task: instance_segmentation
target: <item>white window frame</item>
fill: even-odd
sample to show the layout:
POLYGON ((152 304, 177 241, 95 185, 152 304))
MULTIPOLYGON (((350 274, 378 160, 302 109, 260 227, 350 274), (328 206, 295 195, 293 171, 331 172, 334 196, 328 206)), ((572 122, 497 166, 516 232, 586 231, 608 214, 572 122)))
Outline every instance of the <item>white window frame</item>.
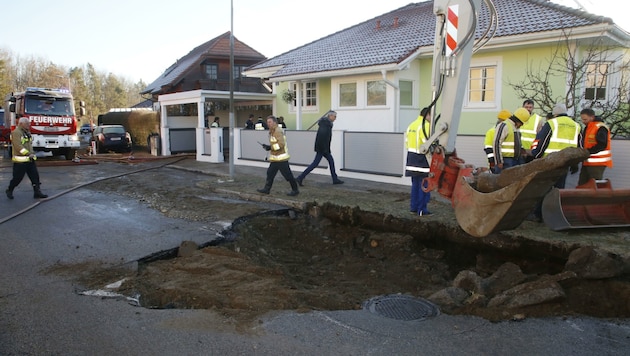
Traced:
MULTIPOLYGON (((331 79, 331 105, 336 108, 350 111, 361 110, 388 110, 398 104, 395 102, 397 98, 394 94, 392 96, 393 90, 389 84, 386 84, 386 105, 377 105, 367 106, 367 83, 371 81, 381 81, 383 77, 370 75, 368 76, 357 76, 342 78, 335 78, 331 79), (340 84, 356 84, 357 96, 357 102, 356 106, 340 106, 340 84)), ((417 81, 407 78, 404 80, 413 81, 413 92, 415 93, 413 97, 413 106, 408 107, 417 107, 417 98, 419 91, 417 81)), ((403 107, 408 109, 407 105, 403 107)))
POLYGON ((415 99, 418 95, 416 93, 416 89, 415 87, 416 85, 414 80, 406 79, 401 79, 403 78, 399 79, 399 89, 400 87, 400 83, 403 82, 407 82, 411 83, 411 104, 407 105, 403 105, 400 101, 402 96, 402 89, 399 94, 399 99, 398 97, 400 107, 405 108, 411 108, 415 107, 415 99))
MULTIPOLYGON (((604 60, 598 61, 592 61, 588 63, 586 68, 588 69, 588 66, 592 64, 598 65, 605 64, 607 65, 607 72, 603 75, 606 81, 605 86, 601 87, 595 86, 595 91, 598 88, 605 88, 605 94, 603 99, 596 99, 598 98, 590 99, 586 99, 586 90, 591 87, 586 85, 589 78, 590 72, 587 70, 584 76, 583 87, 583 95, 584 101, 588 103, 595 102, 608 102, 610 98, 611 81, 612 77, 612 73, 614 69, 614 64, 612 61, 604 60)), ((599 79, 596 74, 596 82, 599 79)))
POLYGON ((364 101, 363 106, 366 108, 372 109, 377 108, 387 108, 388 106, 388 84, 381 78, 376 78, 372 79, 366 79, 364 82, 363 88, 364 92, 364 101), (383 85, 385 90, 385 104, 375 105, 368 105, 368 83, 370 82, 382 82, 383 85))
MULTIPOLYGON (((319 112, 319 103, 321 102, 320 95, 319 80, 312 80, 310 81, 304 81, 300 83, 301 92, 301 98, 304 104, 306 102, 306 91, 307 93, 306 84, 309 83, 315 83, 315 91, 316 93, 315 98, 316 104, 308 106, 304 105, 301 108, 302 111, 307 112, 319 112)), ((295 99, 289 104, 289 112, 296 112, 296 106, 297 94, 295 99)), ((295 93, 298 82, 289 82, 288 85, 289 90, 291 90, 295 93)))
POLYGON ((356 81, 345 81, 337 83, 337 94, 336 98, 338 107, 346 109, 349 108, 351 109, 356 108, 359 106, 359 97, 360 83, 356 81), (346 85, 349 84, 354 84, 355 88, 355 103, 353 106, 347 105, 342 105, 341 100, 341 87, 342 85, 346 85))
MULTIPOLYGON (((625 51, 611 51, 603 55, 596 61, 590 61, 593 63, 606 63, 609 65, 608 69, 606 85, 606 98, 603 100, 596 100, 595 103, 598 104, 608 103, 612 100, 611 95, 615 96, 618 94, 615 89, 619 88, 622 83, 622 78, 624 74, 620 71, 625 53, 625 51)), ((581 96, 580 98, 582 107, 590 107, 594 102, 585 99, 586 89, 586 83, 587 77, 585 72, 584 78, 581 84, 581 96)))
POLYGON ((464 109, 466 110, 475 111, 498 110, 499 106, 502 101, 502 60, 498 57, 490 57, 488 58, 473 60, 472 59, 469 71, 466 74, 467 78, 466 87, 466 91, 464 99, 464 109), (493 101, 481 102, 469 102, 470 90, 470 69, 478 68, 480 67, 495 67, 496 71, 495 84, 495 97, 493 101))

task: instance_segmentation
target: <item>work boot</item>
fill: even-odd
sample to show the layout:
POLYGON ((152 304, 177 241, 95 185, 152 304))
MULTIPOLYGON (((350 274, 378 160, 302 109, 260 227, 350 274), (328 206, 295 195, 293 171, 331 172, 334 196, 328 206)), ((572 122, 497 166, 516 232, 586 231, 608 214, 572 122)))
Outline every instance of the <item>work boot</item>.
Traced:
POLYGON ((289 182, 292 189, 293 190, 286 194, 289 196, 295 196, 299 194, 298 186, 298 182, 302 181, 300 180, 302 179, 290 179, 289 182))
POLYGON ((333 184, 335 185, 342 184, 345 182, 339 179, 335 179, 334 181, 333 179, 333 184))
POLYGON ((39 184, 33 184, 34 196, 35 199, 46 198, 49 196, 45 194, 40 190, 39 184))
POLYGON ((273 181, 271 181, 267 180, 265 185, 264 188, 260 189, 257 189, 258 192, 264 194, 269 194, 273 183, 273 181))
POLYGON ((7 194, 8 199, 14 199, 13 192, 13 188, 8 188, 5 190, 6 196, 7 194))
POLYGON ((299 194, 298 183, 299 182, 295 179, 293 179, 289 181, 292 190, 290 194, 287 195, 294 196, 298 194, 299 194))

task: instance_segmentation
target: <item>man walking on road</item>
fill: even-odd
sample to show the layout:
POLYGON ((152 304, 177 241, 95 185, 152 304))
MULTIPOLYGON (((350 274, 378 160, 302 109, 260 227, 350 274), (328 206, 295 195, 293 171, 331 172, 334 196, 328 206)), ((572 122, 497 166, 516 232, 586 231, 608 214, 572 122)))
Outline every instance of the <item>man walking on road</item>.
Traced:
POLYGON ((29 118, 23 117, 19 119, 17 127, 11 134, 13 170, 13 177, 8 187, 5 192, 9 199, 14 199, 13 192, 15 188, 20 184, 25 174, 27 174, 32 184, 34 192, 34 198, 47 198, 48 196, 42 193, 40 189, 40 183, 39 174, 35 162, 36 158, 32 146, 32 136, 30 132, 30 122, 29 118))
POLYGON ((267 116, 267 126, 269 130, 270 145, 263 144, 263 148, 270 152, 269 158, 270 164, 267 171, 266 183, 264 188, 256 190, 259 192, 265 194, 269 194, 275 177, 278 171, 279 171, 286 180, 291 184, 292 191, 286 194, 290 196, 295 196, 299 194, 298 186, 289 166, 289 159, 290 157, 283 129, 278 126, 277 118, 273 115, 267 116))
POLYGON ((329 164, 333 184, 343 184, 344 182, 338 178, 335 167, 334 160, 332 156, 330 147, 332 138, 332 130, 333 124, 336 119, 337 114, 335 111, 329 110, 323 117, 319 119, 318 123, 319 127, 316 135, 314 151, 317 153, 313 161, 296 179, 299 185, 303 187, 303 180, 312 170, 318 166, 322 158, 326 158, 329 164))

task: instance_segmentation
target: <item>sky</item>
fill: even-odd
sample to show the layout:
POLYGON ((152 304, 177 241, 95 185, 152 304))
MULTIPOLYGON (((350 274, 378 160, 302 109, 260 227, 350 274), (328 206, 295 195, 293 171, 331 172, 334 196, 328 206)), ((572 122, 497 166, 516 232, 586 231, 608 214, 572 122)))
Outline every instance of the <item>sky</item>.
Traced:
MULTIPOLYGON (((127 0, 90 1, 78 0, 23 0, 2 7, 12 14, 14 25, 10 26, 6 23, 0 27, 0 50, 7 50, 16 58, 41 58, 69 68, 91 63, 96 70, 114 74, 135 82, 142 80, 149 85, 179 58, 183 57, 195 47, 230 30, 232 25, 235 38, 270 58, 328 35, 417 1, 405 0, 368 1, 362 0, 320 0, 316 1, 294 0, 155 0, 149 1, 127 0)), ((553 0, 564 5, 574 7, 580 4, 592 13, 610 17, 623 28, 630 31, 630 17, 613 6, 619 0, 553 0)), ((1 4, 8 0, 0 0, 1 4)))

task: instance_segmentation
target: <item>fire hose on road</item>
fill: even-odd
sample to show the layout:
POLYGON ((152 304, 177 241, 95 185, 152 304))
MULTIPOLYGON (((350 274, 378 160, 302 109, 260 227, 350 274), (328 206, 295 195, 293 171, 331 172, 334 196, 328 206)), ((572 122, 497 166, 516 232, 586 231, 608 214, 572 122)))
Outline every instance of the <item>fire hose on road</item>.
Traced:
POLYGON ((51 200, 55 199, 70 192, 83 187, 102 181, 142 172, 155 169, 161 168, 170 164, 176 163, 186 158, 187 157, 180 157, 174 160, 170 160, 172 157, 165 158, 160 159, 170 159, 169 161, 159 165, 135 170, 134 171, 126 172, 106 177, 99 178, 93 181, 80 184, 74 187, 69 188, 60 192, 50 196, 47 198, 38 200, 34 203, 21 210, 18 211, 4 218, 0 219, 0 225, 35 208, 42 203, 51 200))

